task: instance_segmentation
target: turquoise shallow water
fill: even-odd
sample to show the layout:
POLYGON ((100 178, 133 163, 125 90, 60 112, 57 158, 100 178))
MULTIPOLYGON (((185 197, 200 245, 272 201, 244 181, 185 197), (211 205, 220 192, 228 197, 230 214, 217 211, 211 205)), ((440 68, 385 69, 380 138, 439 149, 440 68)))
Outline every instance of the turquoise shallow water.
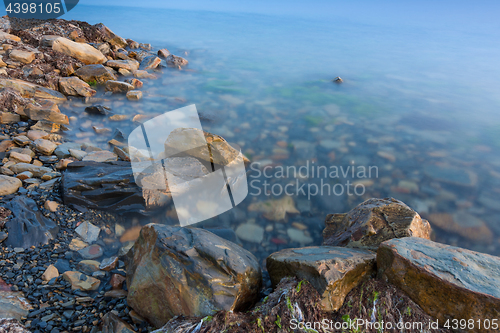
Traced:
MULTIPOLYGON (((125 103, 118 98, 108 101, 115 112, 133 115, 139 113, 154 115, 195 103, 202 118, 204 128, 238 144, 250 159, 275 169, 281 166, 301 167, 309 163, 328 167, 375 166, 379 172, 369 179, 350 175, 343 177, 273 177, 268 182, 282 186, 290 183, 344 185, 347 180, 364 185, 363 195, 306 195, 295 193, 294 202, 301 214, 289 214, 284 221, 274 221, 264 216, 251 204, 281 196, 265 193, 262 175, 253 169, 249 176, 262 191, 251 195, 234 211, 208 223, 236 228, 250 219, 268 231, 261 242, 244 244, 248 248, 265 253, 284 247, 306 245, 310 236, 318 244, 326 213, 345 212, 367 198, 392 196, 404 201, 431 221, 436 231, 434 236, 436 240, 495 254, 500 254, 500 154, 500 70, 499 25, 492 15, 497 5, 484 3, 474 6, 468 3, 407 5, 382 2, 376 5, 334 7, 323 4, 316 9, 312 6, 301 8, 297 3, 282 12, 276 4, 269 13, 261 3, 240 13, 237 9, 225 10, 223 2, 216 2, 212 10, 140 8, 80 5, 63 18, 102 22, 123 37, 150 43, 157 49, 165 47, 190 61, 188 70, 165 69, 159 79, 145 83, 145 98, 137 104, 125 103), (340 75, 345 82, 339 85, 330 81, 340 75)), ((91 131, 91 125, 117 127, 128 133, 135 127, 132 123, 108 123, 69 110, 80 121, 70 136, 79 131, 91 131)), ((76 140, 96 140, 104 145, 110 138, 79 135, 76 140)))

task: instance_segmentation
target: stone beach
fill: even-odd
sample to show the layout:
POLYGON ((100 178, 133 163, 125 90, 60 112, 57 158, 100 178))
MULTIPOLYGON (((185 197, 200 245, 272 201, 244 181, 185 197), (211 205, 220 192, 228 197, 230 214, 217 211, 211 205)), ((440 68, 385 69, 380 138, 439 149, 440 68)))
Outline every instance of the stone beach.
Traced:
MULTIPOLYGON (((103 24, 92 25, 79 21, 51 20, 37 27, 28 20, 0 20, 0 225, 0 332, 84 332, 101 333, 154 332, 175 333, 222 332, 343 332, 339 329, 293 328, 291 322, 318 322, 326 318, 333 322, 398 320, 432 322, 438 319, 440 324, 432 332, 450 332, 444 325, 449 319, 500 319, 500 257, 441 243, 443 232, 451 232, 457 243, 480 242, 483 248, 498 250, 500 230, 467 211, 468 201, 453 213, 444 212, 417 194, 420 184, 393 171, 394 179, 384 179, 391 193, 406 201, 384 197, 387 191, 370 189, 359 202, 349 201, 349 212, 340 211, 333 199, 326 196, 321 203, 330 213, 319 220, 310 211, 317 209, 306 197, 282 195, 264 200, 254 199, 222 215, 218 221, 186 228, 179 228, 170 190, 149 191, 140 187, 134 178, 130 162, 149 162, 147 155, 135 161, 127 142, 127 128, 138 125, 160 113, 143 113, 142 101, 155 98, 155 90, 148 90, 148 81, 180 78, 179 73, 191 75, 189 53, 174 55, 168 50, 120 37, 103 24), (116 113, 121 107, 134 112, 116 113)), ((250 124, 240 123, 233 131, 211 125, 203 134, 209 145, 209 156, 204 149, 191 150, 188 157, 172 157, 166 168, 185 182, 208 174, 206 165, 228 165, 238 152, 226 141, 250 124), (216 159, 211 151, 220 152, 216 159)), ((252 161, 260 162, 254 173, 261 172, 265 166, 275 167, 295 153, 305 160, 312 149, 307 141, 288 142, 288 125, 283 125, 274 133, 266 133, 277 143, 267 152, 248 145, 243 149, 248 170, 252 161)), ((426 191, 439 191, 444 203, 453 193, 446 188, 472 189, 479 182, 476 174, 440 164, 427 166, 420 176, 432 179, 426 191)), ((322 139, 317 148, 327 160, 335 161, 335 154, 356 147, 348 136, 336 140, 322 139)), ((193 129, 183 129, 164 143, 166 157, 176 154, 193 134, 193 129)), ((394 151, 381 149, 374 155, 384 165, 395 164, 400 157, 394 151)), ((496 207, 495 193, 477 197, 484 205, 496 207)), ((181 96, 170 99, 169 107, 185 105, 181 96)), ((229 105, 241 105, 237 97, 223 95, 229 105)), ((374 144, 393 142, 386 135, 370 141, 374 144)), ((348 120, 338 116, 335 126, 350 126, 348 120)), ((333 106, 326 106, 325 113, 335 116, 339 111, 333 106)), ((311 129, 319 125, 317 119, 307 117, 311 129)), ((470 328, 469 332, 490 332, 495 330, 470 328)), ((367 180, 359 180, 369 188, 375 186, 367 180)), ((154 181, 144 175, 143 182, 154 181)), ((334 83, 345 84, 338 77, 334 83)), ((377 332, 374 328, 360 331, 377 332)))

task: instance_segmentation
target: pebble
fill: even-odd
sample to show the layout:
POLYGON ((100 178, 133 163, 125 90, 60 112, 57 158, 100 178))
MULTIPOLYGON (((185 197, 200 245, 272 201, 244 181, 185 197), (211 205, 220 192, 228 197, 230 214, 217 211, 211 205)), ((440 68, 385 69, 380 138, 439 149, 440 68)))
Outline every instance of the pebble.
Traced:
POLYGON ((116 268, 119 260, 118 257, 114 256, 107 259, 104 259, 101 263, 99 267, 100 270, 106 271, 110 271, 116 268))
POLYGON ((29 163, 32 161, 32 157, 29 155, 16 152, 11 152, 9 156, 9 159, 17 163, 29 163))
POLYGON ((312 237, 306 235, 303 230, 299 230, 294 228, 290 228, 288 229, 287 230, 287 234, 290 238, 292 242, 293 241, 301 244, 301 246, 304 245, 308 244, 313 242, 313 241, 312 237))
POLYGON ((78 251, 82 258, 91 260, 94 259, 100 258, 103 254, 103 250, 99 245, 95 244, 94 244, 78 251))
POLYGON ((130 100, 138 100, 142 99, 143 95, 144 94, 140 91, 136 90, 132 90, 128 92, 127 91, 126 97, 130 100))
POLYGON ((249 242, 260 243, 263 241, 264 237, 264 228, 256 224, 250 223, 245 223, 240 225, 239 225, 237 229, 236 230, 236 235, 241 239, 249 242))
POLYGON ((44 204, 45 209, 49 210, 51 212, 56 212, 60 205, 58 202, 47 200, 44 204))
POLYGON ((69 248, 73 251, 78 251, 87 247, 90 245, 86 243, 79 239, 75 238, 74 238, 69 245, 69 248))
POLYGON ((85 221, 76 228, 75 231, 82 239, 85 242, 89 244, 93 243, 97 241, 100 233, 100 228, 87 221, 85 221))
POLYGON ((82 160, 85 161, 104 162, 117 161, 119 157, 115 154, 109 151, 95 151, 86 155, 82 160))
POLYGON ((34 141, 35 149, 39 152, 45 155, 50 155, 54 152, 58 145, 51 141, 44 139, 38 139, 34 141))
POLYGON ((45 281, 49 281, 53 279, 53 278, 57 278, 59 276, 59 272, 55 266, 51 265, 50 264, 42 275, 42 279, 45 281))

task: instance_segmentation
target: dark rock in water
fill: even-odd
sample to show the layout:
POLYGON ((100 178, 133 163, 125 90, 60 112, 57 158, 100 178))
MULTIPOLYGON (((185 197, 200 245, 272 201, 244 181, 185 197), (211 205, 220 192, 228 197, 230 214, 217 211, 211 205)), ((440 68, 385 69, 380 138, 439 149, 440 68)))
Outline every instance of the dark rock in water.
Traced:
MULTIPOLYGON (((83 162, 74 162, 69 164, 65 172, 63 173, 61 187, 62 185, 64 205, 81 206, 88 208, 112 211, 119 214, 131 212, 140 212, 144 213, 149 207, 144 199, 142 189, 136 185, 130 163, 126 162, 111 162, 105 163, 87 161, 83 162)), ((150 195, 154 197, 154 191, 150 195)))
POLYGON ((85 108, 85 112, 86 112, 93 115, 102 115, 104 116, 109 114, 111 109, 111 108, 101 105, 96 105, 88 107, 85 108))
POLYGON ((167 56, 166 61, 168 66, 176 67, 180 67, 184 66, 188 64, 188 61, 185 59, 181 57, 177 56, 170 54, 172 55, 167 56))
POLYGON ((88 83, 93 82, 91 83, 103 84, 109 80, 116 80, 117 78, 115 74, 111 70, 107 68, 102 65, 98 64, 99 65, 90 65, 84 66, 78 69, 75 73, 80 79, 88 83))
POLYGON ((174 227, 156 224, 150 224, 143 227, 139 238, 127 255, 126 266, 127 270, 128 304, 140 315, 157 327, 162 326, 175 315, 198 316, 210 315, 219 310, 227 310, 242 311, 255 302, 261 285, 261 271, 257 260, 250 252, 203 229, 174 227))
POLYGON ((6 224, 9 236, 5 242, 6 245, 16 247, 28 248, 32 246, 37 246, 41 244, 47 244, 49 240, 54 239, 60 229, 55 222, 43 216, 35 201, 26 197, 21 196, 17 196, 5 206, 12 212, 13 216, 6 224))
POLYGON ((60 274, 61 274, 67 271, 71 271, 72 269, 70 265, 69 261, 62 259, 58 259, 54 265, 54 268, 55 266, 60 274))
MULTIPOLYGON (((468 320, 472 318, 491 319, 500 317, 500 257, 493 256, 414 237, 409 237, 398 239, 393 239, 381 244, 377 253, 377 266, 379 276, 402 290, 426 312, 443 323, 450 318, 461 320, 468 320)), ((468 332, 494 332, 498 331, 477 326, 468 328, 468 332)))
POLYGON ((327 215, 323 232, 323 245, 353 247, 358 248, 377 249, 380 243, 393 238, 411 237, 410 236, 430 239, 430 234, 431 228, 429 222, 421 218, 419 214, 402 202, 393 198, 379 199, 373 198, 364 202, 345 214, 331 214, 327 215))
POLYGON ((333 79, 333 82, 338 84, 343 83, 343 79, 341 77, 337 77, 333 79))

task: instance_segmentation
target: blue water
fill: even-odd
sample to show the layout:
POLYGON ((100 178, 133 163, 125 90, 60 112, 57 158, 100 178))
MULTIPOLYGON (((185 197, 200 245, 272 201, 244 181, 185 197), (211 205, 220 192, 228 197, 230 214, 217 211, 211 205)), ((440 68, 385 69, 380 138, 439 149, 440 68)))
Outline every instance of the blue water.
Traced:
MULTIPOLYGON (((106 6, 79 5, 63 17, 95 23, 102 22, 123 37, 153 44, 155 49, 166 47, 173 53, 186 57, 190 62, 188 71, 165 70, 159 80, 146 82, 144 100, 134 105, 119 103, 124 113, 145 113, 156 114, 194 103, 200 112, 213 119, 203 127, 239 144, 252 160, 268 161, 273 165, 302 165, 308 160, 321 164, 349 165, 353 163, 379 166, 380 174, 363 197, 314 198, 309 212, 288 219, 308 225, 312 219, 318 226, 309 231, 315 239, 320 237, 324 216, 328 213, 347 211, 367 198, 391 196, 401 199, 427 216, 433 213, 464 213, 484 221, 492 237, 471 239, 455 231, 437 229, 436 240, 496 254, 500 253, 500 227, 499 209, 483 198, 500 198, 500 51, 499 2, 487 1, 393 2, 389 1, 345 3, 317 0, 310 2, 294 1, 256 1, 245 4, 220 0, 207 2, 190 1, 179 3, 145 1, 140 9, 132 1, 108 2, 106 6), (451 170, 474 174, 478 180, 467 187, 446 183, 439 174, 429 174, 424 171, 429 165, 451 170), (419 187, 408 194, 401 190, 400 181, 409 181, 419 187), (296 140, 311 143, 310 150, 295 150, 296 140), (345 80, 340 86, 330 81, 338 75, 345 80), (390 153, 395 159, 381 157, 380 151, 390 153), (171 102, 174 97, 183 102, 171 102)), ((251 202, 270 199, 262 196, 249 198, 239 207, 245 217, 236 219, 235 225, 250 217, 264 227, 273 223, 246 209, 251 202)), ((273 232, 279 237, 286 228, 275 223, 273 232)), ((277 247, 271 244, 265 251, 272 252, 277 247)))

